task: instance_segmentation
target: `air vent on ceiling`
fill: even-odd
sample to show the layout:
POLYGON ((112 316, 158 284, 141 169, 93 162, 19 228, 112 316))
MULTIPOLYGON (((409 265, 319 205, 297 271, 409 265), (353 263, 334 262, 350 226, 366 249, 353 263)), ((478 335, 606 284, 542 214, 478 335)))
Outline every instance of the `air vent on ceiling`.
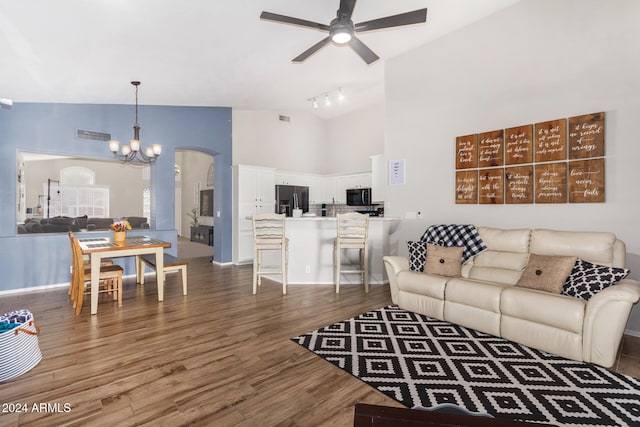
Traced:
POLYGON ((290 117, 285 115, 279 115, 279 120, 285 122, 290 122, 290 117))
POLYGON ((85 139, 101 141, 111 141, 111 134, 107 133, 77 129, 77 138, 81 139, 85 139))

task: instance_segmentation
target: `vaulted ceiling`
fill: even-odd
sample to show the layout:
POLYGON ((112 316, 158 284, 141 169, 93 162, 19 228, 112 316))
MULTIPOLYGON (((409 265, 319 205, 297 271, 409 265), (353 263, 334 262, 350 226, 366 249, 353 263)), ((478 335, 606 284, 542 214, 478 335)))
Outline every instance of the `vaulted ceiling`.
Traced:
POLYGON ((140 104, 222 106, 253 110, 310 111, 322 118, 331 118, 382 100, 384 95, 384 65, 385 61, 480 19, 512 4, 518 0, 359 0, 354 8, 353 21, 358 22, 428 7, 427 23, 368 32, 358 37, 382 58, 369 66, 347 46, 328 45, 301 64, 293 64, 290 60, 325 37, 325 33, 316 30, 259 20, 262 10, 327 24, 334 18, 340 0, 184 0, 26 0, 0 2, 0 97, 19 102, 105 103, 132 104, 135 100, 135 92, 129 81, 140 80, 140 104), (325 93, 335 100, 339 87, 347 99, 328 108, 322 106, 325 93), (309 99, 319 97, 320 108, 313 110, 309 99))

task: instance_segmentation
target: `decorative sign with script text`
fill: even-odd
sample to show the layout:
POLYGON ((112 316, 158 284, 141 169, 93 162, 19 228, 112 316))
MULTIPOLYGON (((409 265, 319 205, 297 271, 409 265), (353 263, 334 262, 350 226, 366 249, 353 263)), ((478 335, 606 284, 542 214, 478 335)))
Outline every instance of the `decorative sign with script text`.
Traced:
POLYGON ((560 119, 551 121, 535 124, 535 162, 542 162, 562 160, 566 160, 566 119, 560 119))
POLYGON ((542 164, 535 166, 535 203, 566 203, 567 199, 566 193, 567 189, 567 166, 566 162, 542 164))
POLYGON ((504 177, 502 168, 494 168, 492 169, 479 169, 479 180, 478 184, 479 188, 479 204, 504 204, 504 177))
POLYGON ((505 130, 505 164, 508 165, 531 163, 533 159, 533 147, 532 143, 533 139, 533 125, 525 125, 505 130))
POLYGON ((604 156, 604 112, 584 115, 569 118, 569 159, 579 159, 599 157, 604 156))
POLYGON ((533 165, 527 165, 523 166, 505 167, 505 203, 510 204, 528 204, 533 203, 533 165))
POLYGON ((600 203, 605 201, 604 172, 605 163, 603 158, 598 159, 571 161, 569 163, 569 203, 600 203))
POLYGON ((460 171, 456 172, 456 204, 477 204, 478 200, 478 170, 471 170, 469 171, 460 171))
POLYGON ((487 132, 478 134, 478 159, 479 157, 478 166, 481 168, 495 166, 501 166, 504 164, 503 157, 503 151, 504 131, 502 130, 487 132))
POLYGON ((456 138, 456 169, 463 169, 476 168, 478 167, 477 144, 478 137, 477 133, 472 135, 462 136, 456 138))

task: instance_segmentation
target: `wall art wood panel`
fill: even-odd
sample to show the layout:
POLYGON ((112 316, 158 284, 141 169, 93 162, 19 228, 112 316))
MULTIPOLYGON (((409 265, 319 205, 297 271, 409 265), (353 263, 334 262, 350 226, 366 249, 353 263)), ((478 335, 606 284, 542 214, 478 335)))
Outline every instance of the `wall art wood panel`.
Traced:
POLYGON ((569 144, 569 159, 579 159, 599 157, 603 157, 605 153, 604 140, 605 142, 604 129, 605 112, 600 112, 574 117, 570 117, 568 122, 569 144))
POLYGON ((478 147, 477 145, 478 137, 477 133, 472 135, 462 136, 456 138, 456 169, 461 169, 478 168, 478 147))
POLYGON ((529 204, 533 203, 533 165, 507 167, 504 169, 505 183, 505 203, 510 204, 529 204))
POLYGON ((559 119, 535 124, 535 162, 543 162, 563 160, 567 160, 566 127, 566 119, 559 119))
POLYGON ((552 163, 535 165, 535 203, 566 203, 567 199, 567 162, 559 162, 557 163, 552 163))
POLYGON ((512 128, 505 129, 505 165, 511 165, 529 163, 533 162, 533 126, 531 124, 512 128))
POLYGON ((480 133, 478 136, 478 159, 479 157, 478 166, 481 168, 496 166, 502 166, 504 162, 503 141, 504 143, 504 130, 497 130, 495 131, 480 133))
POLYGON ((502 168, 495 168, 493 169, 479 169, 479 180, 478 184, 479 192, 479 204, 504 204, 504 174, 502 168))
POLYGON ((568 180, 569 192, 569 203, 601 203, 605 201, 605 165, 604 158, 597 159, 569 161, 569 176, 568 180))
POLYGON ((460 171, 456 172, 456 204, 477 204, 478 200, 478 170, 469 170, 467 171, 460 171))

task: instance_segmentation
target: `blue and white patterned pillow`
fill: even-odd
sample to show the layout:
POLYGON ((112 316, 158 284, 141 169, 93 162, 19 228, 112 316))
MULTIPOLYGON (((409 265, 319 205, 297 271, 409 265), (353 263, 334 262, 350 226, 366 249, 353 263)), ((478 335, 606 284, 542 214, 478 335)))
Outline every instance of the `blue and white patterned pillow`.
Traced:
POLYGON ((407 242, 409 253, 409 267, 411 271, 423 272, 426 260, 427 248, 427 243, 419 241, 409 241, 407 242))
POLYGON ((604 266, 591 263, 578 258, 570 274, 567 278, 563 286, 562 294, 588 300, 596 294, 606 288, 615 284, 624 278, 629 274, 629 269, 604 266))

